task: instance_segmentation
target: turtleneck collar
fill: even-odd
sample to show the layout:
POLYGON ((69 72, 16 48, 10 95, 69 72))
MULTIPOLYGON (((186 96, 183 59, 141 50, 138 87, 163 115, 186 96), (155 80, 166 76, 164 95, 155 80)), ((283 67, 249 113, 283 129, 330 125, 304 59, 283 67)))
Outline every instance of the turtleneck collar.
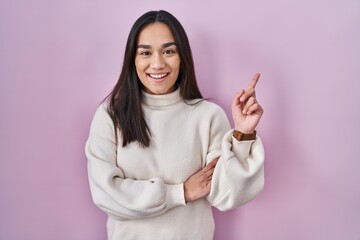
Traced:
POLYGON ((180 93, 180 88, 177 88, 175 91, 167 94, 161 95, 150 94, 143 91, 142 92, 142 100, 144 104, 152 106, 166 106, 171 105, 181 100, 180 93))

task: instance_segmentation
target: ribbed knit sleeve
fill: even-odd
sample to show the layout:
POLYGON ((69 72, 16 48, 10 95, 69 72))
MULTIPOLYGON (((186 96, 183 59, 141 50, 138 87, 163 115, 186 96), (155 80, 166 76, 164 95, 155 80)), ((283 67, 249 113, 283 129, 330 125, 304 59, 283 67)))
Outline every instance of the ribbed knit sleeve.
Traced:
POLYGON ((256 197, 263 188, 264 184, 264 149, 261 141, 259 137, 252 141, 237 141, 232 135, 234 130, 230 130, 227 118, 223 111, 219 110, 217 114, 214 114, 212 120, 208 155, 207 163, 216 157, 221 156, 215 169, 212 180, 211 191, 207 198, 211 205, 222 211, 225 211, 243 205, 256 197))
POLYGON ((173 185, 165 184, 163 180, 157 177, 145 180, 137 180, 126 178, 120 166, 117 166, 117 148, 115 144, 115 137, 112 120, 106 111, 104 105, 101 105, 96 112, 91 125, 89 137, 86 144, 85 151, 88 161, 88 174, 90 187, 93 200, 95 204, 109 215, 116 219, 132 219, 145 218, 160 215, 172 208, 185 204, 183 188, 183 184, 177 184, 173 185))

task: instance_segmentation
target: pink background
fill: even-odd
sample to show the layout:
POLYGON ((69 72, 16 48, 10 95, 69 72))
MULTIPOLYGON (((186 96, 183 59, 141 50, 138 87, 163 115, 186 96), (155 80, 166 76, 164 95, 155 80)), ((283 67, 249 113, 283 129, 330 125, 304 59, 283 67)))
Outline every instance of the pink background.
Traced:
POLYGON ((266 147, 266 187, 257 199, 241 208, 224 213, 214 210, 217 227, 215 240, 272 240, 337 239, 360 240, 360 146, 358 141, 360 117, 360 0, 317 0, 295 1, 284 0, 228 1, 122 1, 76 0, 51 1, 47 0, 0 0, 0 203, 0 239, 93 240, 106 239, 105 224, 106 216, 93 205, 88 186, 84 148, 92 116, 99 102, 109 93, 119 74, 126 39, 132 23, 145 11, 163 9, 170 11, 182 22, 189 36, 193 50, 200 87, 206 97, 211 97, 229 113, 231 98, 236 91, 246 86, 253 74, 257 71, 263 73, 257 89, 259 99, 265 109, 265 114, 258 129, 266 147))

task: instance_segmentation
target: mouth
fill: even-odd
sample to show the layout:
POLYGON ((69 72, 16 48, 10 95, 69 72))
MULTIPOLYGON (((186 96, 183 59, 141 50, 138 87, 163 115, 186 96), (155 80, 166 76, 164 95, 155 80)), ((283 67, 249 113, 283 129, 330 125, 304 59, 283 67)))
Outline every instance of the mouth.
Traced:
POLYGON ((169 74, 169 73, 156 74, 152 74, 148 73, 147 76, 148 76, 154 80, 155 81, 160 81, 167 77, 169 74))

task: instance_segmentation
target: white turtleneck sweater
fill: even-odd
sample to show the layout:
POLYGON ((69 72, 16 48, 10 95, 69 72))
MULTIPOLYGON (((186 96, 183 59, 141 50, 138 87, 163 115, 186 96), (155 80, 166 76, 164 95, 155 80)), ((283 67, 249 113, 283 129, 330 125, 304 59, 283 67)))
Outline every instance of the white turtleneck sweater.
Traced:
POLYGON ((115 137, 112 120, 106 111, 106 103, 101 105, 97 110, 93 119, 88 140, 86 144, 86 155, 88 159, 88 170, 90 187, 94 202, 97 206, 108 214, 108 239, 115 240, 131 239, 138 240, 188 240, 213 240, 214 224, 211 205, 223 211, 239 206, 251 200, 262 190, 264 183, 264 149, 259 137, 254 141, 237 141, 232 135, 228 120, 223 110, 215 104, 204 100, 194 105, 188 105, 181 100, 178 89, 177 91, 164 95, 152 95, 142 92, 143 106, 146 121, 151 131, 151 146, 143 149, 136 141, 123 148, 121 136, 119 135, 117 147, 115 143, 115 137), (211 193, 206 197, 193 202, 185 203, 183 185, 186 180, 212 160, 220 156, 212 178, 211 193))

